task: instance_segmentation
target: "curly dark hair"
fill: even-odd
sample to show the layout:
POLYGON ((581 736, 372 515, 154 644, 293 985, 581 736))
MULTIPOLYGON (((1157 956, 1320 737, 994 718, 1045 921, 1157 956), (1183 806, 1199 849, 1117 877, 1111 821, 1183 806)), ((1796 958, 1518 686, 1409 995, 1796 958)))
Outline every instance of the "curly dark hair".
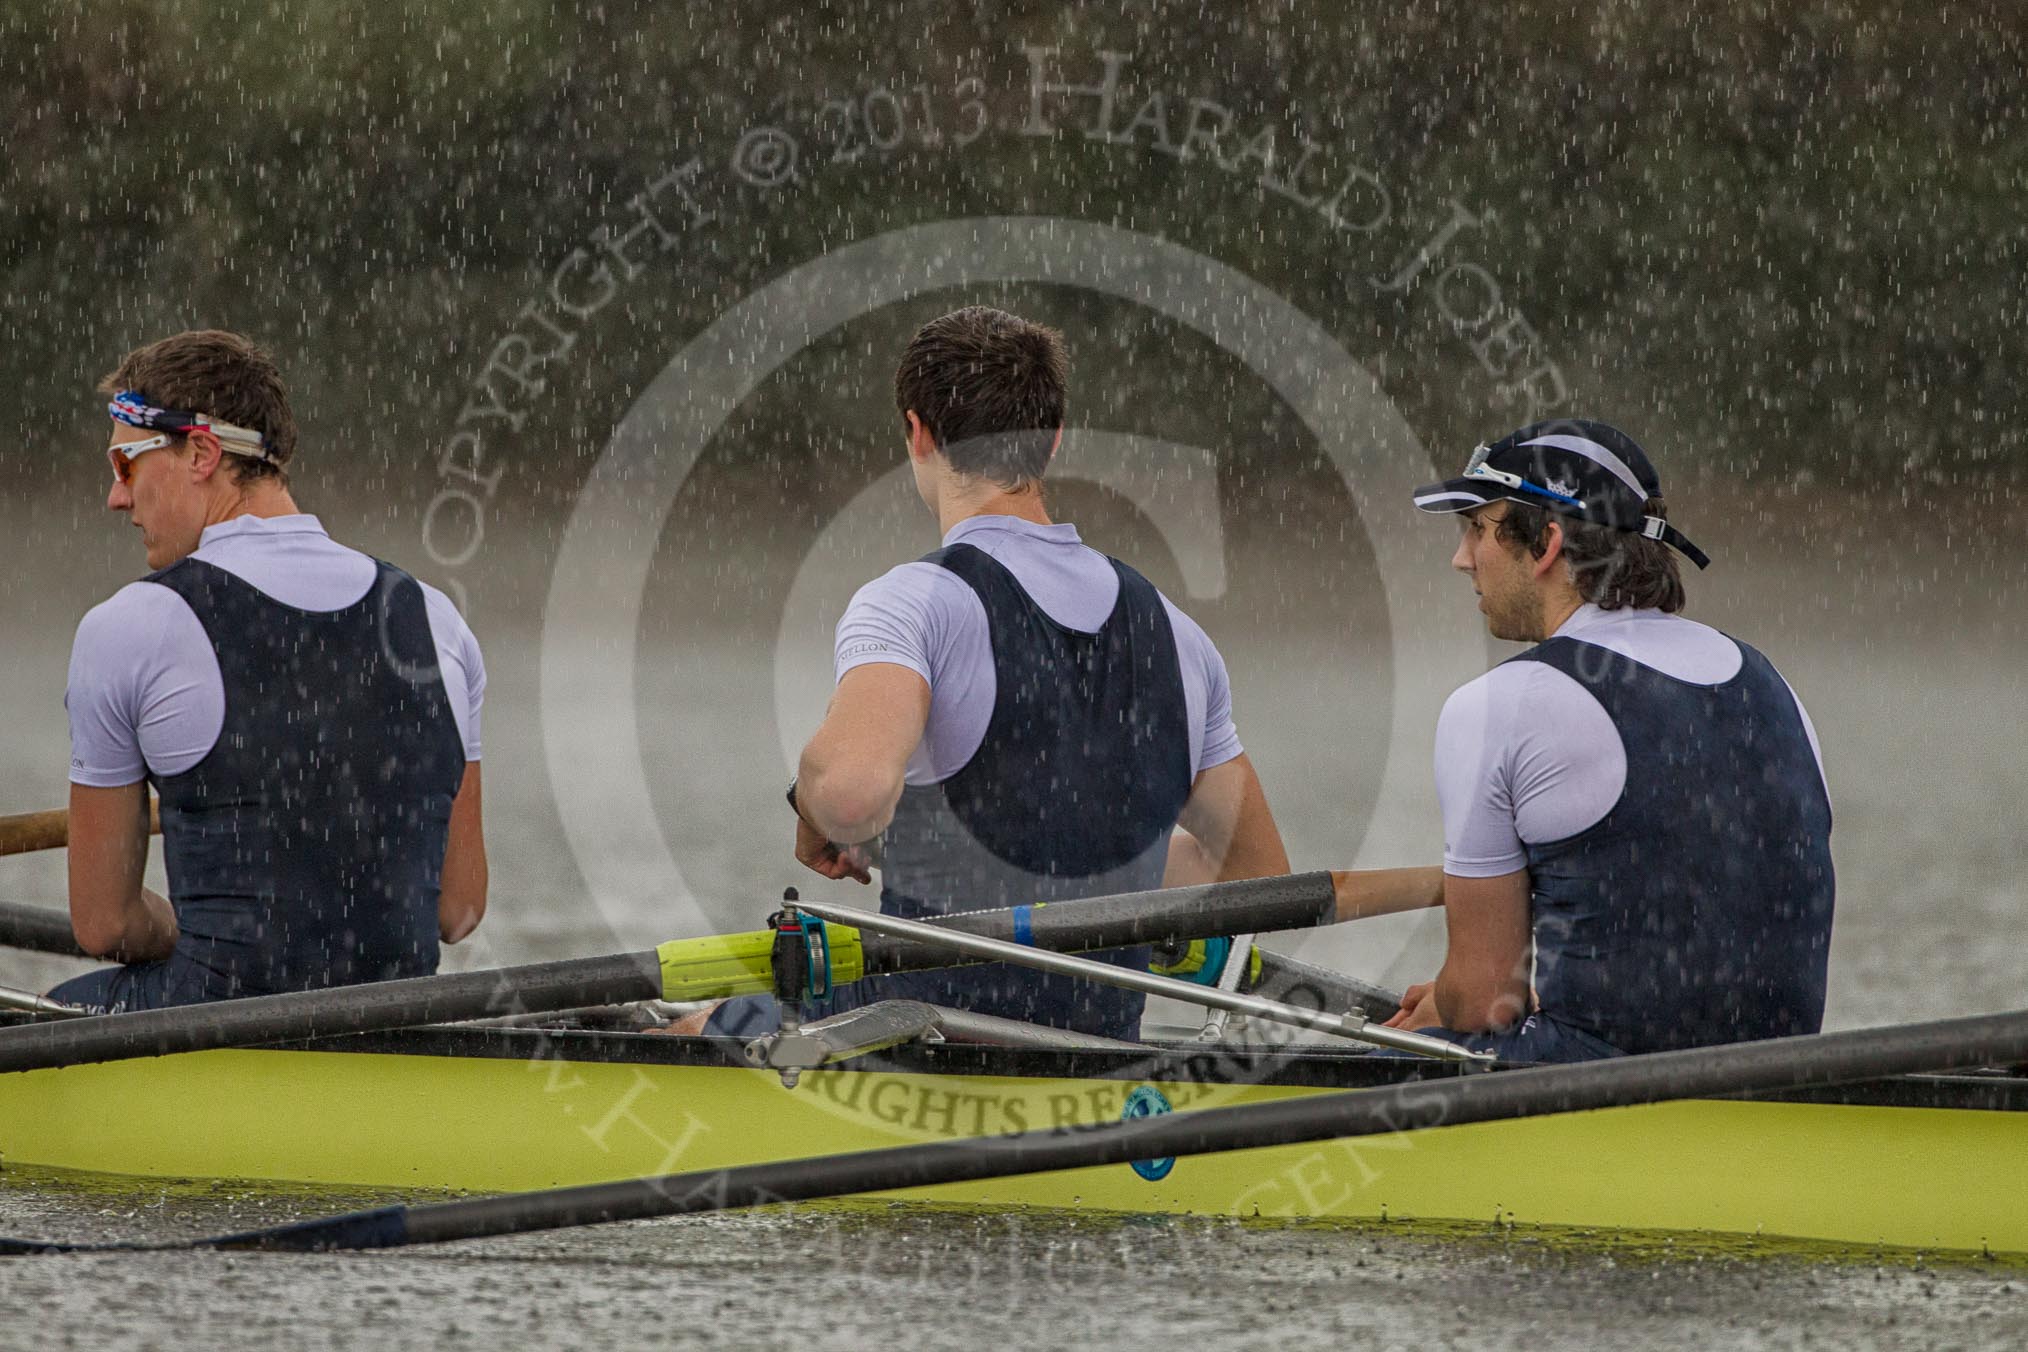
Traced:
MULTIPOLYGON (((1553 518, 1564 530, 1563 556, 1570 564, 1571 576, 1582 598, 1604 610, 1655 609, 1674 614, 1684 607, 1686 595, 1677 558, 1668 544, 1634 533, 1579 520, 1535 506, 1508 500, 1506 513, 1496 523, 1496 537, 1504 543, 1522 546, 1538 559, 1547 548, 1547 525, 1553 518)), ((1662 497, 1648 498, 1643 514, 1666 518, 1667 507, 1662 497)))

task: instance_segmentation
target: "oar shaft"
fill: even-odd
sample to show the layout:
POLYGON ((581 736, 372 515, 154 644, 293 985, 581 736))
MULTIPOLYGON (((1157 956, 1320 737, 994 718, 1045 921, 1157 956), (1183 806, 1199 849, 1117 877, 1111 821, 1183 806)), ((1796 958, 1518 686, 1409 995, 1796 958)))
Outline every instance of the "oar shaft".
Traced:
MULTIPOLYGON (((923 925, 1054 952, 1086 952, 1162 941, 1185 941, 1241 932, 1310 928, 1335 920, 1335 896, 1329 873, 1315 872, 1179 888, 1073 899, 1055 903, 956 913, 924 919, 923 925)), ((771 991, 772 930, 670 941, 659 948, 663 967, 663 999, 703 1000, 771 991)), ((949 942, 876 932, 877 915, 861 929, 857 922, 867 912, 850 908, 830 930, 830 967, 840 985, 866 975, 937 969, 993 960, 961 952, 949 942)))
MULTIPOLYGON (((1313 872, 1072 900, 1058 903, 926 917, 922 923, 1057 952, 1078 952, 1164 941, 1184 941, 1232 934, 1307 929, 1331 923, 1335 918, 1335 895, 1329 872, 1313 872)), ((899 972, 951 965, 956 955, 945 945, 869 934, 864 942, 867 973, 899 972)), ((964 956, 963 961, 988 961, 964 956)))
POLYGON ((68 812, 64 809, 49 810, 0 817, 0 856, 64 847, 68 841, 68 812))
POLYGON ((657 998, 662 992, 657 954, 653 951, 221 1001, 203 1005, 115 1014, 66 1022, 0 1029, 0 1072, 315 1038, 417 1025, 657 998))
POLYGON ((316 1249, 427 1243, 971 1181, 1150 1159, 1276 1146, 1673 1100, 1815 1087, 2028 1058, 2028 1011, 1972 1018, 1408 1083, 1383 1088, 1323 1094, 1248 1106, 1206 1109, 1096 1126, 1079 1126, 748 1166, 347 1216, 212 1242, 229 1248, 316 1249))
POLYGON ((46 908, 0 902, 0 945, 30 951, 69 956, 87 956, 77 943, 67 912, 46 908))
MULTIPOLYGON (((37 812, 0 816, 0 856, 65 847, 68 842, 68 809, 51 809, 37 812)), ((150 833, 160 834, 159 801, 150 798, 150 833)))
MULTIPOLYGON (((1152 995, 1161 996, 1446 1060, 1488 1063, 1494 1058, 1440 1039, 1371 1024, 1357 1011, 1342 1014, 1289 1005, 1254 995, 1177 980, 1146 972, 955 930, 942 940, 921 939, 924 944, 945 945, 976 960, 1000 961, 1152 995)), ((870 915, 803 900, 795 905, 828 921, 842 924, 855 919, 863 926, 895 936, 927 935, 934 928, 924 923, 881 914, 870 915)))
MULTIPOLYGON (((103 1016, 62 1026, 0 1028, 0 1073, 62 1065, 297 1040, 349 1033, 656 998, 695 999, 771 990, 768 954, 774 932, 671 941, 657 951, 248 998, 195 1006, 103 1016)), ((1329 874, 1315 873, 943 917, 938 925, 1011 938, 1057 951, 1103 949, 1163 938, 1201 938, 1223 933, 1320 924, 1335 914, 1329 874)), ((867 935, 866 970, 885 972, 938 968, 969 960, 942 944, 867 935)))

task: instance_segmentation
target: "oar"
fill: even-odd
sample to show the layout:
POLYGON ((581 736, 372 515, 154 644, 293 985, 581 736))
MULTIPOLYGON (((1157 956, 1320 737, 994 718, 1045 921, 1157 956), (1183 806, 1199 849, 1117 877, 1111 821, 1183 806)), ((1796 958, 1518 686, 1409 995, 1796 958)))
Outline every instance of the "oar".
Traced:
MULTIPOLYGON (((0 856, 65 847, 68 841, 68 809, 52 809, 0 817, 0 856)), ((150 830, 152 834, 160 834, 159 801, 150 799, 150 830)))
POLYGON ((68 828, 68 809, 55 809, 0 817, 0 856, 58 848, 67 844, 68 828))
POLYGON ((1123 1121, 901 1147, 412 1207, 396 1206, 164 1246, 70 1245, 32 1241, 0 1241, 0 1252, 18 1253, 142 1247, 307 1250, 360 1249, 431 1243, 991 1179, 1068 1169, 1662 1102, 1826 1086, 1903 1074, 2013 1061, 2028 1055, 2028 1010, 2010 1013, 1424 1081, 1123 1121))
POLYGON ((36 952, 70 956, 87 956, 77 942, 67 913, 47 908, 0 902, 0 945, 36 952))
MULTIPOLYGON (((1362 1011, 1336 1012, 1293 1005, 1219 986, 1206 986, 1144 971, 954 931, 941 940, 959 952, 1098 983, 1377 1044, 1384 1047, 1452 1061, 1490 1064, 1495 1058, 1489 1053, 1472 1051, 1450 1041, 1373 1024, 1362 1011)), ((919 936, 928 944, 934 927, 898 916, 868 914, 857 922, 871 931, 899 937, 919 936)), ((852 912, 826 903, 797 901, 794 907, 832 923, 843 923, 852 912)), ((795 1079, 785 1076, 784 1083, 792 1087, 795 1079)))
MULTIPOLYGON (((176 1008, 106 1015, 63 1023, 0 1028, 0 1072, 278 1042, 462 1020, 654 999, 689 1001, 772 991, 775 930, 673 941, 643 952, 238 999, 176 1008)), ((1336 915, 1331 874, 1320 872, 960 914, 941 918, 939 925, 1058 951, 1078 952, 1224 933, 1296 928, 1326 923, 1336 915)), ((850 926, 830 925, 824 943, 831 980, 841 985, 867 974, 940 968, 978 961, 934 944, 862 934, 850 926)))

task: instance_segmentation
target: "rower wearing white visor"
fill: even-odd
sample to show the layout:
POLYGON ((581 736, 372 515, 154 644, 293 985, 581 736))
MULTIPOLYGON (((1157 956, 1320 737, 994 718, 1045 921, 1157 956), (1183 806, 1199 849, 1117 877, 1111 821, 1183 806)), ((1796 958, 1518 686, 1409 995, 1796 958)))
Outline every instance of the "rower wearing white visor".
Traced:
POLYGON ((1815 733, 1795 693, 1758 650, 1679 614, 1686 598, 1676 553, 1706 567, 1708 558, 1669 521, 1657 472, 1634 438, 1599 421, 1538 422, 1474 452, 1462 476, 1416 491, 1420 510, 1459 515, 1463 537, 1451 563, 1471 580, 1493 636, 1533 645, 1451 695, 1436 729, 1436 775, 1445 836, 1443 887, 1449 950, 1437 979, 1411 988, 1391 1025, 1436 1033, 1511 1061, 1566 1061, 1815 1032, 1821 1027, 1834 896, 1830 806, 1815 733))
POLYGON ((441 943, 469 935, 484 912, 487 877, 480 817, 479 720, 485 677, 476 639, 447 598, 394 567, 336 543, 294 502, 287 476, 297 437, 286 389, 269 354, 244 338, 218 330, 179 333, 129 354, 108 378, 112 485, 105 504, 140 529, 151 573, 87 613, 77 630, 66 695, 72 742, 69 851, 71 924, 84 950, 122 963, 57 985, 52 996, 94 1009, 131 1010, 434 973, 441 943), (160 799, 168 898, 144 888, 150 783, 160 799))

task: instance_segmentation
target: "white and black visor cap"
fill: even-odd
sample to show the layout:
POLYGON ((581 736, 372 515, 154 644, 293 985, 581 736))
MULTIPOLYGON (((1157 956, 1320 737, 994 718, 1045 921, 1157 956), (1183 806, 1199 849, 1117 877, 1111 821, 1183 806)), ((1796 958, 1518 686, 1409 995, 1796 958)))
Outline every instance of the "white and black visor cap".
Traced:
POLYGON ((1647 499, 1661 496, 1659 477, 1644 451, 1631 437, 1607 424, 1590 420, 1556 419, 1529 425, 1492 444, 1477 447, 1461 476, 1415 490, 1414 505, 1429 513, 1457 513, 1505 499, 1538 507, 1559 515, 1664 541, 1702 569, 1710 564, 1707 556, 1664 519, 1646 514, 1647 499))

